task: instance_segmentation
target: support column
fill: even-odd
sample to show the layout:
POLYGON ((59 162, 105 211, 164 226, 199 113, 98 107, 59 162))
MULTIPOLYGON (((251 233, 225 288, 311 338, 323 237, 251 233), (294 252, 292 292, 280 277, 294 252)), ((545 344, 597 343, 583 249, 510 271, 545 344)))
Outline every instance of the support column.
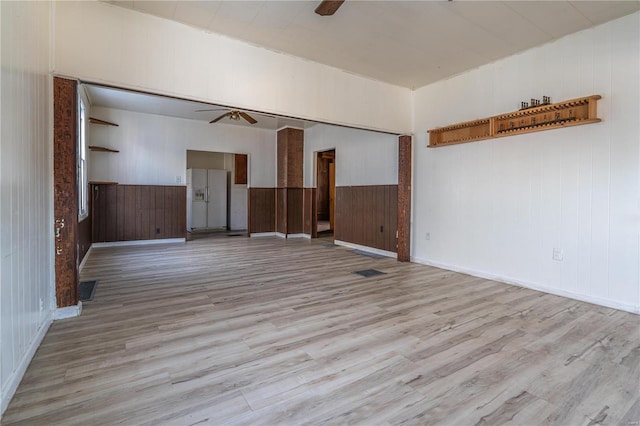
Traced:
POLYGON ((79 300, 78 287, 78 263, 77 258, 78 218, 77 152, 77 81, 65 79, 55 77, 54 82, 54 159, 54 207, 55 273, 56 302, 58 308, 77 305, 79 300))
POLYGON ((277 132, 277 179, 276 202, 276 231, 284 236, 303 233, 303 147, 304 133, 303 129, 285 128, 277 132))
POLYGON ((397 257, 398 261, 405 262, 410 262, 411 204, 411 190, 412 172, 411 168, 412 162, 412 137, 407 135, 399 136, 398 193, 398 230, 397 257))

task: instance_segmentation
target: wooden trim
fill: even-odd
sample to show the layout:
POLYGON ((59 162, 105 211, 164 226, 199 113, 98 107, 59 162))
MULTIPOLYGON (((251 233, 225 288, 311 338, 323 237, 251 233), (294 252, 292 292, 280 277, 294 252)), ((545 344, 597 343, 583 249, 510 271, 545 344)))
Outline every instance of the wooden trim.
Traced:
POLYGON ((601 121, 597 116, 597 101, 602 98, 599 94, 586 97, 574 99, 554 104, 543 105, 481 119, 429 130, 429 142, 428 147, 436 147, 478 141, 493 138, 502 137, 586 124, 596 123, 601 121))
POLYGON ((93 124, 105 125, 110 126, 114 126, 118 127, 119 126, 118 124, 103 120, 92 117, 89 117, 89 122, 93 124))
POLYGON ((55 273, 56 304, 58 308, 77 305, 79 300, 78 287, 78 254, 77 250, 78 232, 78 191, 76 167, 77 163, 77 81, 54 77, 53 85, 54 91, 54 146, 53 150, 54 166, 54 205, 55 273))
POLYGON ((412 171, 412 136, 403 135, 399 137, 398 143, 399 147, 398 186, 398 232, 397 247, 398 261, 405 262, 409 262, 411 257, 410 248, 410 239, 411 231, 410 227, 411 219, 411 193, 412 171))
POLYGON ((105 147, 99 146, 90 145, 89 147, 88 145, 89 150, 94 151, 100 152, 119 153, 120 151, 105 147))

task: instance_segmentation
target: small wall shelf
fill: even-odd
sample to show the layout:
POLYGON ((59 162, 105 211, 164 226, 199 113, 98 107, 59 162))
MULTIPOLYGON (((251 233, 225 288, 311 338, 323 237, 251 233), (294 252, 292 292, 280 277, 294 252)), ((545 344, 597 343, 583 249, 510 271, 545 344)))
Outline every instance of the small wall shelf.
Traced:
POLYGON ((117 153, 119 152, 119 150, 115 150, 113 149, 100 146, 89 146, 88 148, 92 151, 102 152, 117 153))
POLYGON ((600 122, 602 120, 597 117, 597 100, 601 99, 600 94, 553 104, 548 104, 482 119, 429 130, 429 148, 476 141, 485 139, 509 136, 559 128, 600 122))
POLYGON ((89 122, 93 124, 97 124, 110 126, 114 126, 118 127, 119 125, 115 123, 110 122, 92 117, 89 117, 89 122))

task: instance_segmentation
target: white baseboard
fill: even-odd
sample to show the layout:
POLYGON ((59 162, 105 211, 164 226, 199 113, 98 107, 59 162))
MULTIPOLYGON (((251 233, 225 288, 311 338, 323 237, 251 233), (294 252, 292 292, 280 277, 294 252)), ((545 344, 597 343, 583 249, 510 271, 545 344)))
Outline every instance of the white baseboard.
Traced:
POLYGON ((334 240, 334 244, 346 247, 364 251, 380 255, 397 259, 397 253, 392 252, 361 245, 343 241, 338 240, 334 240))
POLYGON ((81 272, 83 269, 91 253, 91 252, 93 245, 94 244, 92 244, 87 251, 84 257, 79 266, 78 272, 81 272))
POLYGON ((61 308, 57 308, 54 312, 53 316, 53 320, 58 320, 77 317, 81 315, 82 309, 82 302, 79 300, 78 305, 65 307, 61 308))
POLYGON ((273 233, 276 234, 274 235, 280 238, 286 238, 286 234, 285 234, 278 232, 273 233))
POLYGON ((261 233, 251 233, 250 236, 252 238, 269 237, 276 236, 276 233, 274 232, 265 232, 261 233))
POLYGON ((6 381, 6 384, 1 393, 1 403, 0 418, 5 411, 17 389, 31 361, 47 332, 53 320, 53 311, 51 311, 44 320, 28 348, 24 354, 17 367, 10 375, 6 381))
POLYGON ((183 243, 187 242, 185 238, 172 238, 170 239, 163 239, 143 240, 123 241, 109 242, 105 242, 93 243, 91 247, 94 248, 110 247, 129 246, 143 245, 158 244, 164 244, 183 243))
POLYGON ((594 296, 559 289, 542 284, 528 282, 508 277, 504 277, 483 271, 480 271, 428 260, 412 257, 412 262, 465 274, 517 286, 573 299, 636 314, 640 314, 640 306, 622 303, 594 296))
POLYGON ((309 234, 297 233, 299 234, 288 234, 287 233, 286 238, 309 238, 311 237, 307 235, 309 234))

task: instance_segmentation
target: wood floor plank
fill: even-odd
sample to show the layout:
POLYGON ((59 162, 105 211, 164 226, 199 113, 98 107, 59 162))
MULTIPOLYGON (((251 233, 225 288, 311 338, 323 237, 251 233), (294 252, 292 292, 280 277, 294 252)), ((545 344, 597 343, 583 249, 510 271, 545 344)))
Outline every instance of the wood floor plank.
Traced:
POLYGON ((100 281, 93 301, 85 303, 82 317, 52 323, 2 420, 2 424, 160 424, 177 425, 206 424, 442 424, 496 425, 501 424, 638 424, 640 420, 640 316, 436 268, 363 256, 341 247, 325 247, 326 240, 211 237, 178 244, 93 249, 80 278, 100 281), (373 268, 386 273, 369 279, 353 272, 373 268))

